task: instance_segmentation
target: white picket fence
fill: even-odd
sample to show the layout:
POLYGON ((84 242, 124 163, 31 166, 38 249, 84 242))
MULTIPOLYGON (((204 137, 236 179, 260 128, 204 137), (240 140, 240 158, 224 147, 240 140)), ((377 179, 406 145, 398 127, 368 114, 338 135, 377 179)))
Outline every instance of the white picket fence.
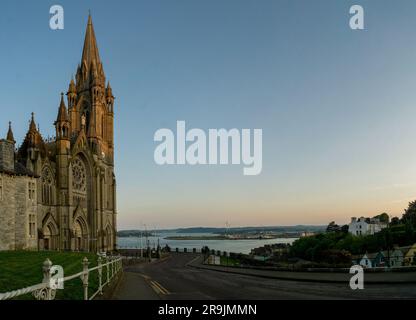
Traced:
POLYGON ((83 296, 84 300, 93 300, 98 295, 103 295, 103 288, 111 283, 115 276, 122 272, 122 258, 109 256, 104 258, 100 256, 98 258, 98 265, 92 268, 88 268, 89 262, 86 257, 82 260, 83 269, 81 272, 59 279, 60 278, 55 278, 51 271, 52 263, 49 259, 46 259, 43 264, 43 282, 29 287, 28 287, 4 293, 0 293, 0 300, 6 300, 27 294, 31 294, 38 300, 55 300, 57 290, 56 287, 59 282, 63 282, 65 288, 65 282, 80 278, 83 285, 83 296), (88 293, 90 273, 96 270, 98 273, 98 290, 90 296, 88 293), (103 282, 103 272, 105 268, 105 282, 103 282), (102 262, 106 259, 105 263, 102 262))

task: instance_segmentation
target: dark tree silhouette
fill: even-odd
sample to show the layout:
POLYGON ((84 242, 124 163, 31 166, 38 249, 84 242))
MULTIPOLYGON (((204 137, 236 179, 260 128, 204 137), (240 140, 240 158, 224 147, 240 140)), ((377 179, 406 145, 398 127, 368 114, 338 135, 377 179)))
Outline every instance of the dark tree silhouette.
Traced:
POLYGON ((400 224, 400 219, 397 217, 393 217, 391 220, 390 225, 392 226, 396 226, 400 224))
POLYGON ((348 233, 349 229, 349 225, 344 225, 341 227, 341 231, 344 233, 348 233))
POLYGON ((326 232, 337 232, 341 231, 341 229, 339 225, 337 225, 333 220, 332 223, 331 221, 327 227, 326 232))
POLYGON ((406 224, 410 224, 411 226, 416 227, 416 201, 411 201, 413 202, 410 202, 408 207, 402 217, 402 223, 406 224))
POLYGON ((377 218, 381 221, 379 222, 385 223, 389 223, 389 216, 388 214, 384 212, 385 213, 381 213, 381 214, 374 217, 375 218, 377 218))

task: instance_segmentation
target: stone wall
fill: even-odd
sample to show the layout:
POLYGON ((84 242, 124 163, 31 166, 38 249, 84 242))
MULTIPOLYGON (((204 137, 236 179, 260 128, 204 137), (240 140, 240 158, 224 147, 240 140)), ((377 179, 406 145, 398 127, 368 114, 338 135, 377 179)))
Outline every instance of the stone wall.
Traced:
POLYGON ((10 175, 0 173, 0 183, 2 183, 2 197, 0 200, 0 250, 15 250, 15 214, 16 210, 15 203, 16 205, 15 192, 15 177, 10 175))
POLYGON ((16 176, 0 173, 0 179, 2 180, 3 188, 3 196, 1 201, 0 199, 0 250, 16 250, 37 249, 37 228, 35 228, 36 231, 32 238, 29 235, 29 215, 31 214, 36 217, 37 213, 37 204, 36 197, 34 200, 30 200, 28 196, 28 182, 36 182, 36 179, 25 176, 16 176))
POLYGON ((12 142, 5 140, 0 140, 0 169, 1 169, 8 172, 13 172, 14 170, 14 145, 12 142))

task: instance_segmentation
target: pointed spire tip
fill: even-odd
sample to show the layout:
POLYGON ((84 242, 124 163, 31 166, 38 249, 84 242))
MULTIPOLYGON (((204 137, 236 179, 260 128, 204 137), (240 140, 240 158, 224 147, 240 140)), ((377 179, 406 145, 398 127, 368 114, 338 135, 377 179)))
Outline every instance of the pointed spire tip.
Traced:
POLYGON ((98 50, 96 37, 95 34, 91 15, 89 15, 88 18, 88 22, 85 35, 84 44, 81 61, 81 65, 84 65, 85 62, 85 68, 89 69, 92 63, 93 65, 93 62, 96 66, 100 65, 101 62, 98 50))
POLYGON ((7 140, 11 142, 15 143, 14 137, 11 125, 11 121, 9 121, 9 126, 6 139, 7 140))
POLYGON ((66 106, 64 100, 64 94, 65 93, 61 92, 61 98, 59 107, 58 112, 57 121, 68 121, 68 116, 66 106))
POLYGON ((36 131, 35 117, 33 116, 35 115, 33 111, 31 114, 31 118, 29 127, 29 131, 36 131))

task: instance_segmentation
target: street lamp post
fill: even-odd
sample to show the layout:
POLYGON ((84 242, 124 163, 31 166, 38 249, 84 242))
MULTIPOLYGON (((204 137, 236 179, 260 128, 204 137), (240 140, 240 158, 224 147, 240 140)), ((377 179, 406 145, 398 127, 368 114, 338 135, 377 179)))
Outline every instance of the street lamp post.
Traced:
POLYGON ((143 225, 141 225, 140 236, 140 256, 142 260, 143 258, 143 225))
POLYGON ((142 239, 143 235, 142 230, 140 232, 140 258, 143 258, 143 237, 142 239))

